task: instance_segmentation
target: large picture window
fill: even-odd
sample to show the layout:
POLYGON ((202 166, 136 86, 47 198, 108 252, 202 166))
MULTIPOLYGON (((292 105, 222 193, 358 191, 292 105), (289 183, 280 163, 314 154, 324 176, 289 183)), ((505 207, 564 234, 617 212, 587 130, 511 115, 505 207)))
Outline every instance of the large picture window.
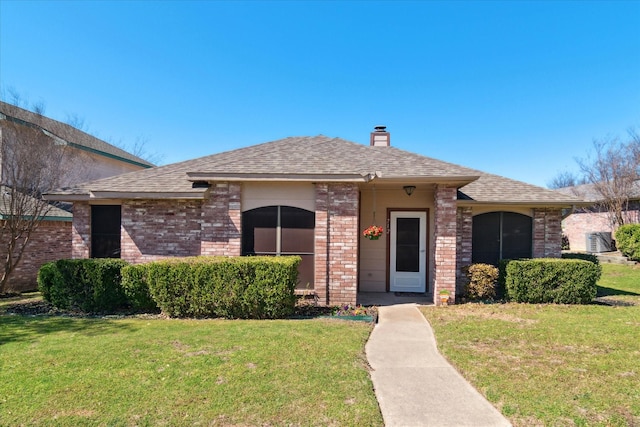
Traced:
POLYGON ((91 258, 120 258, 121 246, 120 234, 121 222, 121 205, 91 205, 91 258))
POLYGON ((242 255, 246 256, 257 255, 277 256, 288 255, 297 255, 301 257, 302 261, 299 267, 299 277, 298 288, 312 289, 314 282, 314 252, 315 242, 314 238, 315 218, 314 212, 298 208, 285 206, 270 206, 253 209, 242 213, 242 255))
POLYGON ((472 262, 497 265, 500 259, 507 259, 530 258, 532 254, 532 219, 528 216, 511 212, 491 212, 473 217, 472 254, 472 262))

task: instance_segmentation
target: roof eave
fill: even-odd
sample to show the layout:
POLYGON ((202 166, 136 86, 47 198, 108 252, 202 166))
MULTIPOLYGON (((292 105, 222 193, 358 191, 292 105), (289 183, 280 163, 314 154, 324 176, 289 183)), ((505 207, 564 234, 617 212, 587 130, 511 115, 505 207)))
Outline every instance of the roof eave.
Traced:
POLYGON ((98 199, 187 199, 200 200, 205 198, 205 194, 208 190, 206 187, 201 189, 193 189, 197 191, 166 192, 130 192, 108 191, 92 191, 89 200, 98 199))
POLYGON ((490 205, 507 205, 514 206, 537 207, 549 207, 568 208, 582 206, 587 206, 590 204, 577 201, 508 201, 500 200, 490 201, 482 200, 484 201, 468 200, 458 200, 456 204, 460 207, 485 206, 490 205))
POLYGON ((452 185, 460 188, 473 182, 480 178, 480 175, 468 176, 421 176, 382 176, 376 179, 380 182, 401 183, 432 184, 452 185))
POLYGON ((201 189, 194 189, 194 191, 170 192, 146 192, 114 191, 93 191, 83 194, 47 194, 43 195, 44 200, 56 201, 75 202, 96 200, 131 199, 138 199, 142 200, 155 199, 185 199, 200 200, 204 199, 207 188, 201 189))
POLYGON ((367 182, 374 178, 376 174, 293 174, 271 173, 225 173, 203 172, 187 172, 188 180, 192 182, 202 181, 211 182, 219 181, 230 182, 280 182, 284 181, 293 182, 367 182))
POLYGON ((78 201, 86 201, 90 199, 90 195, 88 193, 82 194, 75 194, 53 193, 47 193, 42 196, 44 200, 51 201, 75 202, 78 201))

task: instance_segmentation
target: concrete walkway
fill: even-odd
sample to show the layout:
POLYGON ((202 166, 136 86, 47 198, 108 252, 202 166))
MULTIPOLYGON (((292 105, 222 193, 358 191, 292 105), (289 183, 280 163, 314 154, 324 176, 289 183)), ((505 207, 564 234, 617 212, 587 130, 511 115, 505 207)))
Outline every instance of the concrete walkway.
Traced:
POLYGON ((509 422, 442 357, 438 351, 432 329, 415 304, 403 304, 383 307, 379 307, 379 319, 366 345, 366 354, 372 370, 371 376, 386 427, 436 426, 440 427, 453 426, 458 427, 469 426, 478 427, 501 426, 511 426, 509 422))

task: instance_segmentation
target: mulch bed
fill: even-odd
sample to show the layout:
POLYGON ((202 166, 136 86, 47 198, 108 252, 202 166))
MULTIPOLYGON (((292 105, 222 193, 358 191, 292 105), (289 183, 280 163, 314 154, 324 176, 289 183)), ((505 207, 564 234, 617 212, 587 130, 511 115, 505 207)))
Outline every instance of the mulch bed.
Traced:
MULTIPOLYGON (((167 318, 163 315, 158 313, 146 313, 142 314, 138 313, 125 312, 113 314, 91 314, 82 312, 78 310, 63 310, 57 308, 45 301, 18 301, 6 307, 6 313, 11 315, 32 316, 56 316, 71 317, 110 318, 136 317, 155 318, 167 318)), ((295 311, 291 318, 312 318, 332 315, 333 307, 321 307, 310 304, 301 304, 296 306, 295 311)))

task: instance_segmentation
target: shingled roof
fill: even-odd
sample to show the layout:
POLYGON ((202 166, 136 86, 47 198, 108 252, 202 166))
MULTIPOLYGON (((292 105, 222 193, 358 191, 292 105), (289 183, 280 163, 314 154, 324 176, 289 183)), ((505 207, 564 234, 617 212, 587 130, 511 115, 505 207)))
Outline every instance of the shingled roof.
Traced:
POLYGON ((107 178, 50 193, 47 197, 58 200, 76 200, 91 197, 127 198, 134 194, 140 198, 190 197, 197 198, 202 197, 207 188, 193 188, 193 183, 199 181, 306 181, 311 182, 330 181, 367 182, 373 179, 381 182, 442 183, 456 184, 460 187, 459 200, 469 203, 515 203, 565 205, 580 202, 578 198, 542 188, 427 157, 393 147, 370 146, 320 135, 313 137, 292 137, 182 162, 107 178))
POLYGON ((66 124, 46 117, 10 104, 0 101, 0 119, 9 120, 16 123, 40 129, 51 137, 76 148, 113 158, 133 164, 145 167, 153 167, 153 164, 137 156, 66 124))
MULTIPOLYGON (((11 206, 11 189, 5 186, 0 185, 0 220, 6 219, 11 216, 12 211, 11 206)), ((47 212, 43 219, 47 220, 70 221, 72 220, 72 213, 59 208, 55 206, 48 206, 46 209, 42 209, 47 212)), ((29 204, 33 203, 35 205, 40 202, 26 195, 29 204)), ((33 215, 33 211, 31 210, 31 215, 33 215)))
MULTIPOLYGON (((560 188, 556 191, 566 194, 576 196, 593 203, 602 202, 605 198, 600 191, 599 192, 594 184, 582 184, 580 185, 560 188)), ((630 192, 628 195, 630 200, 640 200, 640 180, 636 180, 631 187, 630 192)))

